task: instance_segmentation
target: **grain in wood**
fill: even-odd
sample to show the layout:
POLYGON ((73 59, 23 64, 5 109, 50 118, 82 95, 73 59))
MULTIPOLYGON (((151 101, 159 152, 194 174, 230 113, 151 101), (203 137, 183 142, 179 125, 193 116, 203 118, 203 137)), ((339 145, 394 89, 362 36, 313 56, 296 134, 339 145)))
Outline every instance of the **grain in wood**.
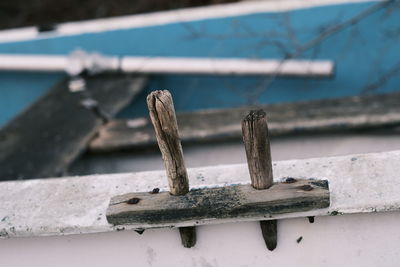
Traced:
MULTIPOLYGON (((256 189, 260 190, 269 188, 273 182, 272 162, 270 148, 267 120, 266 114, 262 109, 250 111, 248 115, 242 120, 242 131, 251 181, 252 186, 256 189)), ((263 237, 267 247, 271 251, 275 249, 277 245, 277 223, 276 219, 271 221, 260 221, 261 228, 263 237)))
POLYGON ((109 223, 117 225, 134 224, 141 228, 145 225, 153 227, 173 226, 180 223, 184 223, 189 226, 204 224, 212 220, 240 219, 255 220, 282 214, 297 212, 301 212, 328 207, 330 203, 328 182, 324 180, 304 179, 297 179, 295 183, 278 182, 273 184, 268 190, 258 190, 249 185, 232 185, 221 187, 192 189, 187 194, 179 196, 173 196, 168 192, 161 192, 154 194, 147 192, 137 192, 116 196, 111 199, 107 212, 107 219, 109 223), (304 185, 309 185, 314 188, 310 192, 299 189, 304 185), (132 199, 140 199, 140 201, 133 205, 126 203, 132 199))
POLYGON ((154 127, 157 140, 166 170, 171 194, 174 195, 185 195, 189 190, 189 186, 188 177, 184 161, 182 147, 180 142, 176 117, 171 94, 166 90, 160 90, 152 92, 148 95, 147 100, 150 116, 152 122, 154 127))
POLYGON ((255 110, 257 111, 252 111, 246 116, 242 122, 242 127, 243 139, 245 147, 248 165, 252 186, 257 189, 267 189, 272 185, 273 179, 271 155, 266 114, 263 110, 255 110))
MULTIPOLYGON (((165 90, 159 90, 153 92, 148 95, 147 100, 150 116, 152 122, 154 127, 157 140, 162 156, 167 175, 170 191, 171 194, 177 196, 186 194, 189 190, 189 182, 187 172, 184 161, 182 148, 179 136, 178 127, 172 97, 169 91, 165 90)), ((180 233, 182 244, 185 247, 189 248, 195 245, 196 241, 196 231, 194 227, 186 227, 180 229, 180 233)))

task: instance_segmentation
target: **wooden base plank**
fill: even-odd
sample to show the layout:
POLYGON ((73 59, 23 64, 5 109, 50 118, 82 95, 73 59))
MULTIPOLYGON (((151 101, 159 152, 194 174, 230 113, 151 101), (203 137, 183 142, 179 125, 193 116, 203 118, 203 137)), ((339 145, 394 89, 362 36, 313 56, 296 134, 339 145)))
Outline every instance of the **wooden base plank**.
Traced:
POLYGON ((330 203, 328 182, 324 180, 316 180, 296 179, 289 182, 275 183, 268 189, 262 190, 257 190, 248 185, 236 185, 213 188, 193 189, 184 196, 172 196, 168 191, 155 194, 151 192, 130 193, 113 197, 107 211, 107 218, 108 222, 115 225, 134 224, 152 225, 154 227, 181 222, 201 220, 211 220, 233 218, 269 217, 278 214, 306 211, 328 207, 330 203))

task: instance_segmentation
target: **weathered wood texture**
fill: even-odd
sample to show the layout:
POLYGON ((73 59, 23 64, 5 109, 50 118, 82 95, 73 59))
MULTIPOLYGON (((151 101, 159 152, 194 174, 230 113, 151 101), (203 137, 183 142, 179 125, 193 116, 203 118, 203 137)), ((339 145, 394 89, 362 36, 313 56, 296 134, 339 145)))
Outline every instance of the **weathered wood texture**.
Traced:
POLYGON ((196 228, 192 226, 188 226, 190 227, 180 227, 179 230, 182 245, 186 248, 189 248, 194 247, 197 241, 197 237, 196 228))
MULTIPOLYGON (((172 98, 170 92, 166 90, 162 91, 158 90, 149 94, 147 98, 147 102, 151 119, 155 130, 157 140, 163 159, 167 174, 170 191, 171 194, 175 196, 185 195, 189 190, 189 183, 188 176, 184 161, 182 147, 180 141, 176 116, 172 98)), ((183 227, 179 229, 182 243, 183 246, 189 248, 194 246, 196 242, 196 231, 194 227, 183 227)))
POLYGON ((112 197, 107 212, 107 218, 108 222, 115 225, 130 224, 145 224, 154 227, 158 226, 173 225, 178 222, 196 221, 200 224, 208 220, 234 218, 258 218, 262 217, 267 218, 272 215, 313 210, 328 207, 330 203, 328 183, 326 180, 311 180, 299 179, 292 183, 274 183, 269 189, 257 190, 248 185, 235 185, 215 188, 193 189, 188 194, 181 196, 171 196, 169 192, 162 192, 154 195, 148 192, 133 193, 112 197), (136 204, 127 204, 128 200, 135 198, 139 200, 136 204))
POLYGON ((263 237, 263 238, 268 249, 271 251, 275 249, 277 245, 277 220, 270 220, 266 221, 260 221, 260 225, 263 237))
MULTIPOLYGON (((250 111, 248 115, 242 120, 242 131, 250 177, 252 187, 259 190, 267 189, 272 185, 273 181, 272 163, 266 113, 262 110, 258 110, 254 111, 250 111)), ((275 249, 277 245, 277 220, 272 220, 270 221, 260 221, 260 224, 264 240, 267 247, 271 251, 275 249)))
MULTIPOLYGON (((64 80, 55 86, 46 94, 0 130, 0 180, 7 180, 41 178, 59 176, 65 171, 67 167, 87 146, 102 124, 102 119, 91 110, 86 109, 81 105, 82 94, 70 93, 68 89, 68 80, 64 80)), ((142 89, 146 81, 145 77, 129 75, 114 75, 110 80, 110 76, 100 76, 87 79, 87 89, 93 99, 97 101, 99 106, 103 112, 112 116, 131 101, 134 96, 142 89)))
POLYGON ((248 166, 252 185, 255 189, 266 189, 270 187, 273 181, 272 164, 270 148, 266 113, 262 110, 258 110, 256 111, 251 111, 242 121, 242 132, 246 153, 248 166))
MULTIPOLYGON (((261 106, 218 110, 210 110, 187 113, 177 114, 179 124, 181 141, 186 142, 196 142, 233 139, 240 140, 242 136, 240 122, 250 109, 264 109, 268 115, 269 123, 268 122, 270 136, 299 133, 330 131, 339 131, 374 128, 386 126, 395 126, 400 125, 400 93, 390 93, 380 95, 353 97, 292 103, 277 104, 261 106)), ((117 120, 111 121, 100 130, 99 136, 91 142, 90 149, 96 152, 128 149, 155 144, 154 132, 148 120, 144 118, 132 120, 117 120)))
POLYGON ((188 177, 184 161, 182 147, 180 141, 174 107, 171 94, 166 90, 162 91, 155 91, 148 95, 147 100, 150 115, 154 128, 157 140, 166 170, 171 194, 174 195, 185 195, 189 190, 189 184, 188 177))

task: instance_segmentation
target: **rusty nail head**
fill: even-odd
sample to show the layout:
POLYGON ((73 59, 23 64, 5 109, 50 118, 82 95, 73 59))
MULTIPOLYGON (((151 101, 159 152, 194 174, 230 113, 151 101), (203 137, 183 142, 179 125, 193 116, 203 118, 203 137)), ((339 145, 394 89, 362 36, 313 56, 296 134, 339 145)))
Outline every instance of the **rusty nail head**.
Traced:
POLYGON ((288 183, 288 184, 297 182, 297 180, 295 178, 289 177, 285 179, 284 183, 288 183))
POLYGON ((154 194, 155 194, 159 193, 160 189, 159 188, 155 188, 149 193, 154 194))

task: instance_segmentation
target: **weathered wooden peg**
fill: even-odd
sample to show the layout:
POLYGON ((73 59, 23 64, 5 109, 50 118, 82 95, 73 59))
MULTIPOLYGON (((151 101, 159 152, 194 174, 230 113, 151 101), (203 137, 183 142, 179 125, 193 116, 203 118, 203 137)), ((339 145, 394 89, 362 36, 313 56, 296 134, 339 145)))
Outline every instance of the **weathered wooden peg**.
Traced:
MULTIPOLYGON (((155 91, 150 94, 147 99, 151 120, 155 129, 156 136, 166 170, 170 192, 159 192, 158 188, 148 191, 126 193, 112 197, 106 213, 107 221, 114 226, 120 226, 124 225, 138 229, 166 227, 179 227, 181 241, 184 247, 193 247, 196 242, 196 226, 218 221, 237 221, 242 218, 259 220, 267 215, 272 216, 329 207, 330 203, 329 185, 327 180, 305 179, 287 177, 285 181, 273 184, 272 166, 267 124, 265 112, 261 110, 251 112, 242 122, 243 138, 245 145, 251 181, 251 185, 247 184, 238 184, 201 188, 193 188, 190 192, 187 171, 185 167, 172 98, 168 91, 155 91)), ((277 245, 277 220, 261 219, 260 224, 262 233, 266 245, 269 250, 274 250, 277 245)))
MULTIPOLYGON (((266 114, 263 110, 258 110, 254 111, 250 111, 248 115, 242 120, 242 131, 251 182, 252 187, 259 190, 267 189, 272 185, 273 181, 272 164, 266 114)), ((275 249, 277 245, 277 220, 267 220, 265 221, 260 221, 260 224, 264 240, 267 247, 271 251, 275 249)))
MULTIPOLYGON (((112 197, 106 215, 108 222, 114 225, 130 225, 138 229, 166 227, 179 227, 182 243, 186 247, 193 247, 196 242, 196 226, 200 224, 207 224, 211 221, 222 220, 226 221, 232 219, 236 221, 241 218, 258 220, 268 215, 273 216, 286 213, 307 211, 329 207, 330 199, 328 180, 303 179, 288 177, 284 182, 272 183, 272 168, 267 126, 265 113, 261 111, 251 112, 242 122, 243 135, 251 180, 251 184, 232 185, 189 189, 188 175, 185 167, 171 95, 168 91, 157 91, 150 94, 147 99, 151 118, 162 155, 167 174, 170 192, 160 192, 156 187, 152 191, 134 192, 112 197), (189 227, 180 227, 183 223, 189 227)), ((260 223, 263 236, 268 249, 272 250, 276 248, 277 242, 277 220, 267 220, 263 219, 260 223)))
MULTIPOLYGON (((155 130, 157 140, 162 156, 167 175, 171 195, 179 196, 184 195, 189 192, 189 184, 187 172, 184 161, 182 148, 180 140, 175 112, 172 97, 169 91, 165 90, 158 90, 149 94, 147 98, 147 103, 149 110, 151 120, 155 130)), ((196 242, 196 232, 195 227, 181 227, 179 230, 181 237, 182 245, 189 248, 194 246, 196 242)))

